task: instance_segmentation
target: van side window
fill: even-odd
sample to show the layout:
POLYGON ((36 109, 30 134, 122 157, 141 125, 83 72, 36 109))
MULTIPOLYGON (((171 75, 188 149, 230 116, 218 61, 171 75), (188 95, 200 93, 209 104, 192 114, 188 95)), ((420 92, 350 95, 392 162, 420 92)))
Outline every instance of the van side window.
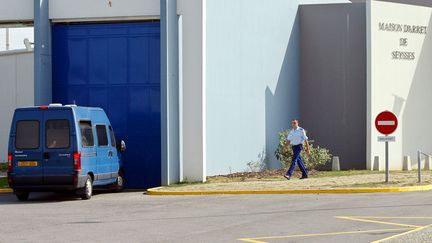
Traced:
POLYGON ((70 130, 69 121, 67 120, 47 120, 45 126, 46 131, 45 137, 46 135, 46 147, 52 149, 65 148, 69 148, 70 146, 70 130))
POLYGON ((98 145, 101 146, 108 146, 108 142, 106 126, 104 125, 96 125, 96 129, 98 141, 98 145))
POLYGON ((30 120, 26 121, 18 121, 16 124, 16 130, 15 147, 18 149, 35 149, 39 148, 39 144, 40 140, 39 138, 40 130, 39 121, 35 120, 30 120))
POLYGON ((109 127, 111 142, 112 147, 116 147, 116 142, 114 132, 111 126, 109 126, 109 127))
POLYGON ((80 129, 82 140, 82 146, 85 147, 90 147, 94 146, 94 140, 91 122, 89 121, 80 121, 80 129))

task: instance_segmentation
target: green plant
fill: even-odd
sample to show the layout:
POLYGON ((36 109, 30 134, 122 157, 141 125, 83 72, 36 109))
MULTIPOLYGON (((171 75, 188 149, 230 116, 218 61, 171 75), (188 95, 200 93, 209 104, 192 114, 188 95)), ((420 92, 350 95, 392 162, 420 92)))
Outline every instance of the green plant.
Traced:
POLYGON ((0 162, 0 172, 6 172, 7 170, 7 162, 0 162))
POLYGON ((0 178, 0 189, 3 188, 7 188, 9 186, 7 180, 7 178, 0 178))
MULTIPOLYGON (((310 144, 310 156, 307 155, 305 149, 302 151, 301 156, 304 161, 306 165, 309 169, 313 169, 320 165, 324 164, 331 160, 332 156, 328 149, 317 146, 316 148, 311 142, 310 144)), ((289 129, 279 133, 279 144, 275 152, 275 156, 281 163, 284 168, 288 168, 292 162, 293 152, 291 148, 288 144, 287 138, 289 133, 289 129)))
POLYGON ((248 168, 246 172, 259 172, 263 170, 264 168, 263 164, 261 162, 257 161, 251 161, 246 164, 248 168))
POLYGON ((257 160, 254 161, 250 161, 246 163, 246 164, 248 168, 245 172, 260 172, 264 170, 265 170, 266 166, 265 159, 265 152, 263 151, 259 153, 258 156, 257 160))

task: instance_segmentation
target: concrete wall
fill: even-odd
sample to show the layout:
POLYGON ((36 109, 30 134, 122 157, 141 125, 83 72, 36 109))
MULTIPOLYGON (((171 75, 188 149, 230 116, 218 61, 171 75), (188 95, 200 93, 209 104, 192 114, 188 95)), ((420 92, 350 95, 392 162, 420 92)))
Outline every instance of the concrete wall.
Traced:
POLYGON ((1 75, 0 80, 0 110, 2 114, 0 117, 0 161, 7 161, 7 152, 10 127, 14 109, 17 107, 30 106, 34 104, 34 78, 33 80, 34 69, 33 65, 34 61, 32 51, 18 51, 0 52, 0 71, 1 75))
POLYGON ((413 5, 424 6, 432 7, 432 1, 428 0, 351 0, 351 2, 356 3, 365 3, 368 1, 376 1, 387 2, 400 3, 413 5))
POLYGON ((206 181, 206 155, 205 103, 206 67, 206 43, 205 39, 206 27, 206 0, 178 0, 178 13, 181 19, 181 24, 179 30, 181 38, 180 43, 180 58, 181 102, 181 139, 181 158, 183 169, 183 179, 190 181, 206 181))
MULTIPOLYGON (((399 3, 415 5, 421 6, 425 6, 432 7, 432 1, 428 0, 381 0, 379 1, 390 2, 399 3)), ((366 0, 362 0, 364 1, 366 0)))
POLYGON ((5 22, 26 21, 32 21, 33 19, 33 0, 1 0, 0 15, 0 22, 5 22))
POLYGON ((323 2, 348 2, 346 1, 297 1, 275 0, 270 2, 263 0, 207 0, 207 78, 206 93, 207 171, 209 175, 222 174, 246 170, 248 162, 264 163, 271 168, 278 168, 280 164, 273 155, 278 143, 278 133, 290 126, 290 119, 299 117, 299 27, 297 12, 299 4, 305 3, 309 4, 323 2))
POLYGON ((366 162, 366 38, 366 7, 365 3, 355 4, 307 5, 300 7, 300 63, 301 69, 300 88, 301 92, 300 105, 300 116, 302 124, 307 131, 309 138, 315 140, 315 144, 327 148, 335 155, 340 156, 342 169, 366 169, 366 162))
POLYGON ((368 4, 368 46, 368 124, 368 167, 372 166, 373 156, 380 156, 384 161, 384 144, 377 142, 378 133, 373 125, 376 115, 382 111, 387 110, 394 112, 399 117, 399 129, 394 133, 397 142, 390 144, 390 169, 401 169, 403 155, 410 155, 413 162, 416 162, 416 153, 418 149, 428 153, 432 153, 432 130, 430 125, 432 117, 430 110, 432 103, 431 97, 432 87, 431 79, 432 75, 431 65, 432 61, 432 30, 431 20, 432 8, 374 1, 368 4), (392 23, 406 25, 427 26, 427 34, 411 33, 400 31, 388 31, 380 30, 379 23, 392 23), (392 56, 394 51, 414 53, 414 59, 399 59, 392 56), (406 38, 407 45, 400 45, 400 38, 406 38))

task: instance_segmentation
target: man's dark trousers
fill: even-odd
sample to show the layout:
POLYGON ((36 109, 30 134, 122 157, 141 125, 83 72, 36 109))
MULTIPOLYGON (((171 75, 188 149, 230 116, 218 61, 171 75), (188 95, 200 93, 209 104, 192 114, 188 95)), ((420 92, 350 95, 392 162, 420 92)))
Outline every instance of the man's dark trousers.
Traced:
POLYGON ((296 145, 292 146, 293 154, 293 159, 290 167, 288 171, 287 170, 287 175, 291 177, 295 168, 296 164, 298 163, 300 169, 303 177, 307 177, 308 175, 308 173, 303 161, 301 157, 301 152, 303 148, 303 146, 301 143, 300 145, 296 145))

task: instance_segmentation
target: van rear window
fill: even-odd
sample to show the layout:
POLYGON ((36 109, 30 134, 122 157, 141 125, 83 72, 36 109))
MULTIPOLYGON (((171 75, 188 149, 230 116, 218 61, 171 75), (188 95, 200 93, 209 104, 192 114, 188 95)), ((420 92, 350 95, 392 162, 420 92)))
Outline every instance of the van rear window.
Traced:
POLYGON ((82 146, 85 147, 93 147, 94 145, 94 138, 92 129, 92 125, 90 121, 80 121, 80 129, 82 140, 82 146))
POLYGON ((22 150, 25 149, 35 149, 39 148, 39 136, 40 132, 39 121, 35 120, 28 120, 26 121, 18 121, 16 124, 16 130, 15 147, 22 150))
POLYGON ((69 121, 67 120, 48 120, 46 123, 45 127, 46 131, 46 147, 49 148, 53 149, 64 148, 69 148, 70 146, 70 130, 69 121))

